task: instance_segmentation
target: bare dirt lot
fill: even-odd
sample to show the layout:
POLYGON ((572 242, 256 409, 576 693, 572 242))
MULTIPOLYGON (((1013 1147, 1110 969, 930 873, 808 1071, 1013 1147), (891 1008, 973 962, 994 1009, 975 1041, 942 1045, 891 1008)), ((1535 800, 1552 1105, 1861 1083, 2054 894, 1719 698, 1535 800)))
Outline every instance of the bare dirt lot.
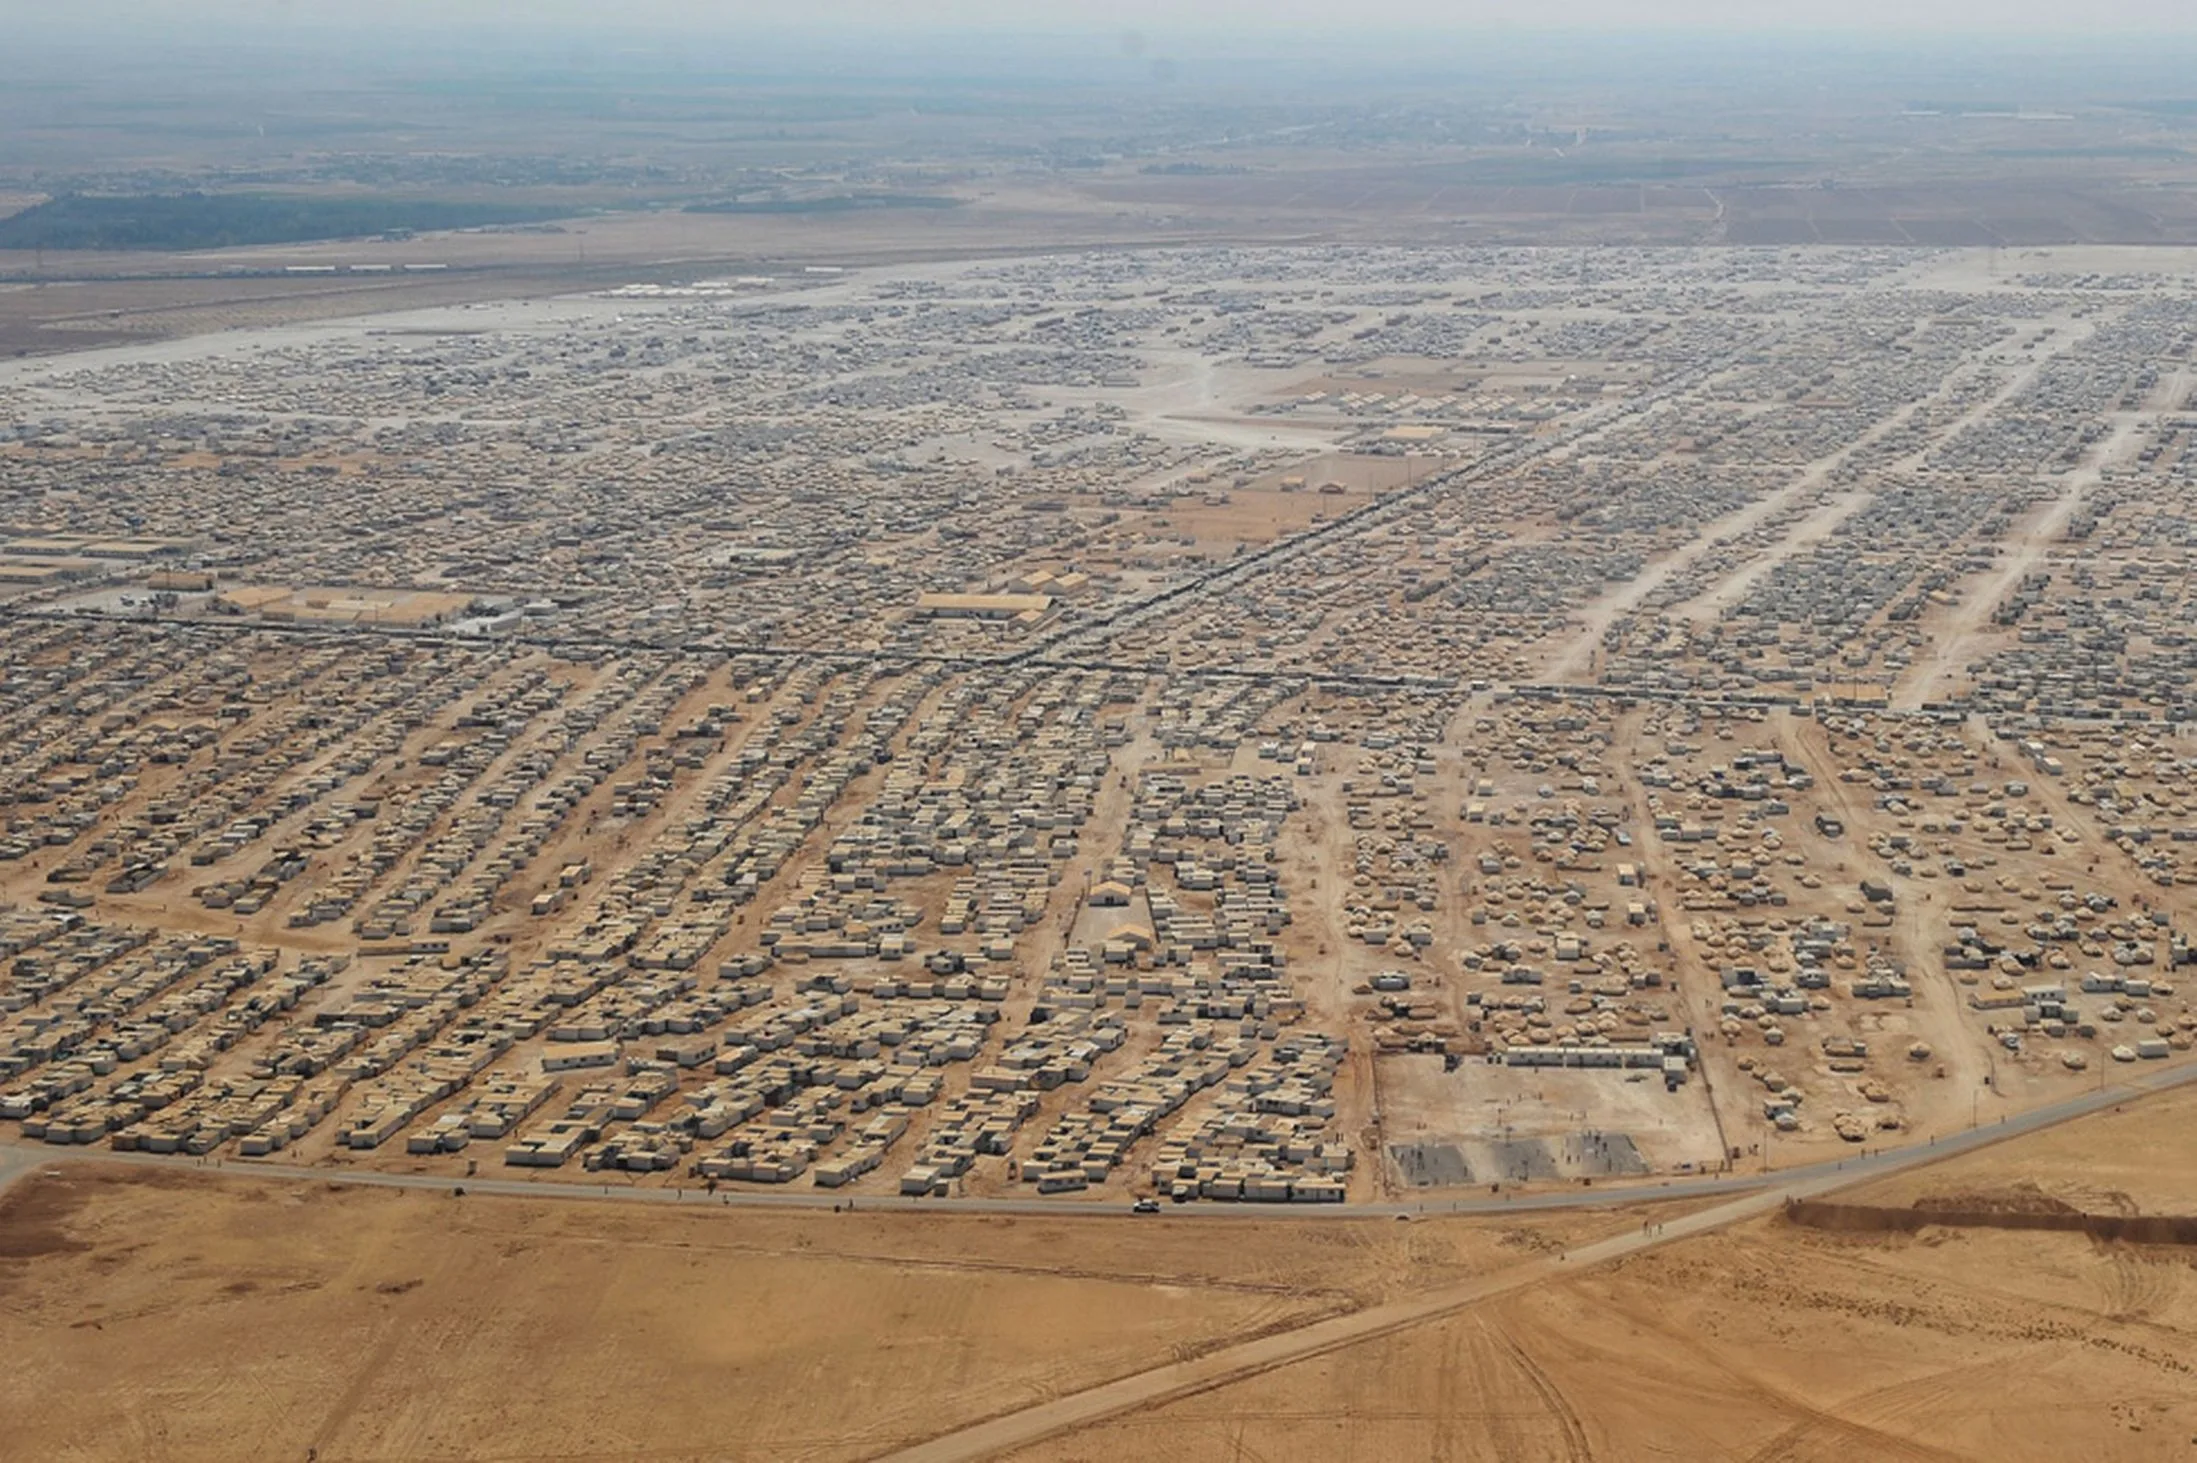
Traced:
POLYGON ((1509 1264, 1556 1245, 1637 1222, 1597 1213, 1534 1222, 1301 1224, 695 1211, 414 1194, 178 1174, 70 1170, 62 1178, 30 1176, 0 1199, 0 1353, 12 1377, 8 1456, 30 1458, 405 1458, 856 1458, 1201 1349, 1509 1264))
MULTIPOLYGON (((459 1457, 861 1458, 1231 1343, 1546 1258, 1557 1248, 1654 1224, 1664 1211, 1626 1210, 1510 1220, 1311 1223, 637 1209, 84 1167, 25 1178, 0 1201, 0 1355, 24 1384, 10 1418, 26 1458, 459 1457)), ((1928 1227, 1913 1235, 1831 1234, 1772 1218, 1689 1239, 1044 1442, 1011 1456, 1026 1460, 1411 1457, 1506 1460, 1662 1457, 2149 1460, 2185 1457, 2196 1428, 2197 1257, 2178 1247, 2100 1243, 2077 1235, 1928 1227)), ((2142 1210, 2188 1201, 2188 1174, 2135 1192, 2129 1165, 2097 1164, 2129 1122, 2156 1133, 2186 1127, 2187 1095, 2077 1123, 1854 1194, 1880 1204, 2016 1182, 2095 1202, 2105 1185, 2142 1210)))
POLYGON ((1115 1457, 1317 1459, 1425 1458, 1511 1460, 1682 1457, 1806 1459, 2099 1458, 2124 1460, 2186 1458, 2197 1420, 2188 1367, 2197 1296, 2187 1255, 2097 1247, 2078 1237, 1933 1232, 1898 1241, 1818 1236, 1771 1221, 1690 1243, 1425 1328, 1367 1344, 1016 1454, 1019 1460, 1095 1460, 1115 1457))
MULTIPOLYGON (((1929 1227, 1910 1235, 1827 1235, 1772 1218, 1672 1245, 1413 1328, 1055 1439, 1012 1455, 1023 1463, 1078 1463, 1115 1457, 1313 1459, 1425 1458, 1511 1460, 1606 1458, 1921 1459, 2185 1459, 2196 1441, 2197 1257, 2184 1247, 2102 1243, 2079 1235, 1929 1227)), ((2132 1148, 2128 1138, 2186 1126, 2189 1098, 2173 1098, 2124 1115, 2107 1114, 1856 1193, 1881 1204, 2031 1182, 2072 1202, 2186 1210, 2191 1191, 2182 1146, 2132 1148)))
POLYGON ((2136 1107, 2099 1115, 2075 1125, 1854 1192, 1856 1202, 1905 1206, 1921 1199, 2026 1187, 2092 1212, 2197 1215, 2197 1096, 2176 1094, 2136 1107))

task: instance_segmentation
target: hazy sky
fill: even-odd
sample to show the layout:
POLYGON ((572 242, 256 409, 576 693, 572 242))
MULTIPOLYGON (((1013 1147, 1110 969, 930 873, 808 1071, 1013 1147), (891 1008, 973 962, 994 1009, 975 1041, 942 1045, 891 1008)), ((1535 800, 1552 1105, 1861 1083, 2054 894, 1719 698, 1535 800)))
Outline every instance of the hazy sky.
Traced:
POLYGON ((1556 6, 1533 0, 794 0, 478 0, 0 0, 0 25, 29 24, 43 29, 101 23, 186 32, 216 20, 280 27, 401 25, 408 29, 470 22, 611 32, 681 27, 719 34, 830 25, 870 28, 1007 28, 1027 32, 1137 29, 1157 42, 1234 30, 1381 28, 1455 31, 1493 27, 1596 29, 1836 30, 1887 33, 1942 32, 2168 33, 2197 36, 2197 0, 1828 0, 1575 0, 1556 6))
MULTIPOLYGON (((1286 25, 1324 29, 1355 25, 1452 29, 1507 25, 1535 28, 1928 28, 2075 27, 2197 31, 2197 5, 2188 0, 2108 0, 2072 8, 2063 0, 1576 0, 1560 6, 1521 0, 1183 0, 914 0, 816 0, 801 7, 809 16, 888 23, 927 20, 1036 28, 1040 20, 1058 25, 1139 25, 1160 31, 1286 25)), ((727 7, 697 6, 699 10, 749 8, 739 0, 727 7)), ((666 10, 687 9, 675 0, 661 0, 666 10)))

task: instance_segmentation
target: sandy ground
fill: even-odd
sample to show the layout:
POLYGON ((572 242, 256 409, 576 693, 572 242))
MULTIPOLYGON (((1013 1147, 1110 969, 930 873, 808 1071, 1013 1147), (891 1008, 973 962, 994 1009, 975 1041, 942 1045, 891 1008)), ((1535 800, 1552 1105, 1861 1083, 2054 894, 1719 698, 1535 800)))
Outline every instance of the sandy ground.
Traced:
POLYGON ((1012 1455, 1021 1463, 1119 1458, 1284 1460, 1684 1458, 1845 1459, 2162 1459, 2187 1457, 2197 1419, 2190 1369, 2197 1300, 2188 1257, 2099 1249, 2079 1237, 1933 1233, 1901 1241, 1816 1236, 1774 1220, 1627 1261, 1620 1267, 1538 1290, 1438 1324, 1371 1343, 1012 1455))
POLYGON ((2033 1188, 2076 1207, 2098 1213, 2197 1214, 2197 1094, 2176 1094, 1965 1157, 1924 1171, 1886 1180, 1849 1196, 1856 1202, 1903 1206, 1921 1198, 2033 1188))
MULTIPOLYGON (((1524 1273, 1526 1288, 1068 1433, 1008 1455, 1025 1463, 1112 1459, 1941 1459, 2184 1459, 2197 1435, 2197 1256, 2173 1247, 2102 1244, 2077 1235, 1932 1228, 1913 1235, 1833 1235, 1762 1217, 1568 1273, 1553 1255, 1596 1242, 1620 1249, 1682 1208, 1478 1220, 1305 1222, 633 1209, 89 1167, 24 1176, 0 1200, 0 1357, 13 1379, 9 1457, 64 1458, 842 1458, 866 1458, 1124 1377, 1341 1316, 1524 1273)), ((2035 1187, 2086 1206, 2187 1213, 2197 1199, 2197 1093, 2093 1117, 1840 1196, 1877 1203, 2035 1187)))
POLYGON ((0 1354, 11 1377, 7 1457, 87 1459, 378 1458, 855 1458, 1199 1350, 1513 1264, 1556 1245, 1637 1223, 1628 1217, 1589 1213, 1520 1222, 1221 1223, 848 1214, 634 1213, 624 1207, 390 1193, 318 1185, 72 1169, 66 1177, 29 1176, 0 1198, 0 1354))
MULTIPOLYGON (((1658 1249, 1413 1328, 1014 1452, 1017 1463, 1093 1463, 1108 1458, 1305 1460, 1742 1458, 1768 1460, 1925 1459, 2185 1459, 2197 1445, 2197 1257, 2182 1249, 2098 1243, 2078 1235, 1937 1229, 1901 1236, 1832 1235, 1769 1218, 1658 1249)), ((1856 1193, 1881 1203, 2032 1181, 2072 1201, 2111 1199, 2187 1214, 2197 1195, 2187 1096, 2121 1115, 2106 1114, 1856 1193)))

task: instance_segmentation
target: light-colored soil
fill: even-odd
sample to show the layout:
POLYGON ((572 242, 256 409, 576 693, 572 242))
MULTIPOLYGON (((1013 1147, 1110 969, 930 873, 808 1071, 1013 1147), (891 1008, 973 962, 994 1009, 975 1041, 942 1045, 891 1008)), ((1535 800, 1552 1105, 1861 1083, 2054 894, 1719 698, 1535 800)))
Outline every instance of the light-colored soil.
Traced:
POLYGON ((1155 517, 1165 519, 1166 531, 1194 537, 1201 545, 1263 544, 1299 532, 1372 500, 1373 493, 1358 491, 1338 495, 1225 488, 1214 491, 1215 503, 1196 497, 1182 499, 1155 517))
POLYGON ((1638 1224, 1632 1217, 1582 1213, 1533 1222, 1313 1223, 732 1212, 636 1213, 626 1207, 374 1191, 177 1173, 71 1171, 64 1177, 29 1176, 0 1197, 0 1360, 10 1379, 6 1457, 99 1459, 368 1458, 856 1458, 1215 1345, 1514 1264, 1552 1246, 1638 1224))
POLYGON ((1495 1460, 1730 1458, 1793 1460, 1904 1459, 2174 1459, 2188 1457, 2197 1428, 2197 1277, 2183 1252, 2097 1245, 2077 1235, 1931 1231, 1913 1238, 1827 1236, 1768 1220, 1635 1257, 1613 1267, 1013 1453, 1016 1463, 1090 1463, 1109 1458, 1310 1460, 1404 1458, 1495 1460))
MULTIPOLYGON (((1677 1242, 1491 1301, 1467 1311, 1017 1451, 1016 1463, 1090 1463, 1109 1458, 1322 1460, 1412 1457, 1478 1460, 1737 1458, 1762 1459, 2186 1459, 2197 1438, 2197 1257, 2182 1248, 2105 1244, 2063 1233, 1930 1229, 1914 1236, 1822 1234, 1773 1217, 1677 1242)), ((2097 1204, 2107 1186, 2149 1212, 2188 1212, 2197 1198, 2197 1147, 2189 1119, 2197 1098, 2177 1094, 2047 1131, 1839 1196, 1883 1204, 2028 1180, 2065 1199, 2097 1204)))
MULTIPOLYGON (((21 1180, 0 1202, 0 1357, 19 1386, 10 1414, 12 1456, 87 1458, 372 1457, 859 1458, 1224 1345, 1546 1259, 1554 1249, 1641 1226, 1627 1211, 1496 1221, 1318 1223, 684 1211, 383 1192, 195 1174, 75 1170, 21 1180)), ((1425 1458, 1511 1460, 1677 1457, 2152 1460, 2184 1457, 2197 1430, 2197 1267, 2186 1252, 2045 1233, 1932 1229, 1915 1236, 1825 1235, 1772 1218, 1685 1240, 1086 1429, 1011 1454, 1016 1460, 1425 1458)), ((2107 1114, 1854 1193, 1873 1203, 2029 1181, 2065 1198, 2094 1201, 2109 1190, 2153 1213, 2192 1198, 2189 1094, 2107 1114)))
MULTIPOLYGON (((1689 1164, 1705 1173, 1717 1167, 1723 1150, 1702 1083, 1690 1081, 1676 1093, 1667 1093, 1660 1077, 1636 1081, 1609 1072, 1514 1068, 1469 1060, 1445 1074, 1440 1056, 1410 1054, 1382 1058, 1380 1097, 1388 1143, 1540 1142, 1555 1151, 1584 1133, 1606 1134, 1617 1140, 1629 1140, 1655 1173, 1670 1174, 1689 1164)), ((1479 1186, 1514 1176, 1475 1170, 1474 1179, 1479 1186)))
POLYGON ((1985 1150, 1928 1170, 1884 1181, 1850 1196, 1857 1202, 1904 1206, 1920 1198, 2031 1186, 2079 1208, 2101 1213, 2197 1214, 2197 1095, 2177 1093, 2006 1145, 1985 1150))

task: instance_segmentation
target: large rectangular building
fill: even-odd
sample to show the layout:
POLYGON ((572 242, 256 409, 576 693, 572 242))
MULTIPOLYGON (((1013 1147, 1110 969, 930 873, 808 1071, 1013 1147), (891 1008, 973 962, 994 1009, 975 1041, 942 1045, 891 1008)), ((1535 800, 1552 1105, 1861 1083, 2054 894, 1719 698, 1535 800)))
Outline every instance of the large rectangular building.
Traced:
POLYGON ((1049 612, 1053 603, 1052 596, 1032 593, 957 593, 931 592, 920 595, 917 604, 917 615, 926 618, 954 618, 1033 622, 1049 612))

